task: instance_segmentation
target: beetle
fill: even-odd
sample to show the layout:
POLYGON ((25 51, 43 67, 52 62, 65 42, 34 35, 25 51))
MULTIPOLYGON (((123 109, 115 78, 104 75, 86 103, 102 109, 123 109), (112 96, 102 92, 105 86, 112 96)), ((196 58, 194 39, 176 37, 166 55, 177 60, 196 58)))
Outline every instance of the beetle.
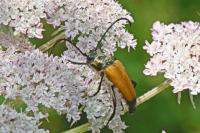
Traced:
MULTIPOLYGON (((58 41, 62 41, 64 40, 70 42, 70 44, 74 46, 82 55, 86 57, 86 62, 76 62, 69 60, 68 61, 74 64, 84 65, 88 65, 92 67, 100 73, 101 77, 98 88, 97 92, 96 92, 91 96, 95 96, 100 91, 102 82, 105 76, 113 83, 112 89, 113 95, 114 93, 113 86, 114 88, 114 86, 119 89, 120 92, 123 96, 127 103, 129 107, 129 112, 133 112, 135 108, 136 102, 136 90, 135 92, 136 83, 133 81, 131 81, 122 62, 118 60, 112 56, 107 56, 103 53, 101 48, 102 46, 102 41, 105 37, 106 33, 111 29, 113 25, 119 21, 124 20, 126 20, 130 23, 128 24, 132 23, 126 18, 119 18, 110 25, 101 37, 97 44, 96 48, 93 50, 92 50, 87 54, 82 52, 71 40, 72 39, 61 39, 58 41)), ((114 107, 116 107, 116 101, 115 96, 114 94, 113 101, 114 107)), ((109 121, 114 117, 115 111, 115 109, 114 108, 113 114, 110 119, 109 121)))

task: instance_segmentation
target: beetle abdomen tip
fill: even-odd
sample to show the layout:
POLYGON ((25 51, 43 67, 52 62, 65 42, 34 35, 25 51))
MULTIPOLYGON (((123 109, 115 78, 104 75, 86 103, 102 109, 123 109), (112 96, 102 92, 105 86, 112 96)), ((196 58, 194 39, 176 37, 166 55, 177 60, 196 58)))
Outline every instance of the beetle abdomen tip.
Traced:
POLYGON ((129 107, 129 113, 133 113, 135 111, 136 99, 131 100, 133 101, 127 101, 127 103, 129 107))

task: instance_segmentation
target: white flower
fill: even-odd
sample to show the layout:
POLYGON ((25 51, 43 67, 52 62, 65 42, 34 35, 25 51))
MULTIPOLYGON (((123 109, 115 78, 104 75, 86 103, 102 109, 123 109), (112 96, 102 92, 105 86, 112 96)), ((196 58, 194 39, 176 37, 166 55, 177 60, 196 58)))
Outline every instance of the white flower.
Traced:
POLYGON ((32 117, 28 116, 24 113, 21 112, 21 113, 16 112, 14 109, 6 105, 0 105, 0 132, 3 133, 13 132, 18 133, 25 133, 29 132, 40 133, 47 133, 49 132, 43 129, 39 129, 39 119, 36 117, 32 117))
POLYGON ((196 22, 188 21, 190 22, 183 22, 180 24, 173 24, 165 25, 159 22, 155 22, 152 30, 153 42, 151 43, 146 42, 144 49, 152 56, 149 62, 145 66, 144 74, 148 75, 157 75, 158 72, 163 72, 165 77, 172 80, 171 84, 174 88, 173 92, 176 93, 186 89, 188 89, 192 95, 197 95, 200 91, 200 23, 196 22))
MULTIPOLYGON (((55 26, 60 26, 65 29, 66 38, 72 37, 72 39, 78 35, 79 35, 77 45, 83 52, 87 53, 91 50, 95 48, 98 42, 103 34, 110 25, 112 23, 116 20, 120 18, 126 18, 133 22, 132 18, 127 11, 122 8, 120 4, 113 0, 66 0, 64 6, 58 10, 52 15, 50 17, 47 21, 55 26), (60 25, 62 21, 64 21, 64 25, 60 25)), ((136 42, 131 34, 124 29, 124 25, 128 23, 125 19, 124 21, 117 22, 109 31, 102 42, 103 46, 102 48, 105 54, 113 54, 116 50, 116 46, 123 48, 127 47, 135 48, 136 42)))
POLYGON ((58 57, 49 56, 46 54, 42 53, 37 50, 32 51, 28 51, 23 53, 16 54, 14 59, 5 61, 6 60, 0 60, 0 69, 1 67, 0 75, 1 79, 0 88, 0 92, 4 94, 6 98, 14 98, 18 95, 27 105, 27 111, 32 111, 35 113, 39 112, 38 106, 41 104, 46 107, 53 108, 59 112, 66 113, 69 121, 72 119, 76 121, 80 119, 80 112, 78 108, 80 104, 84 103, 84 99, 81 97, 85 94, 83 92, 84 88, 78 84, 75 79, 73 75, 74 75, 68 68, 66 64, 62 63, 62 60, 58 57))
POLYGON ((19 32, 23 33, 28 35, 28 37, 34 37, 41 38, 43 37, 42 32, 43 31, 44 31, 42 22, 41 21, 42 18, 47 18, 47 16, 52 14, 58 7, 58 6, 62 6, 62 2, 59 1, 61 0, 13 0, 1 0, 0 3, 0 24, 8 25, 15 28, 16 31, 19 32))
MULTIPOLYGON (((0 24, 8 25, 15 28, 16 31, 26 34, 28 37, 32 37, 43 38, 42 31, 44 31, 43 26, 41 19, 46 19, 48 23, 53 25, 54 27, 59 26, 65 29, 66 36, 67 38, 71 37, 73 38, 81 34, 80 38, 78 38, 79 42, 77 45, 85 52, 92 49, 96 46, 98 41, 102 35, 106 30, 111 23, 120 18, 126 18, 132 21, 134 21, 127 11, 122 8, 120 4, 113 0, 36 0, 17 0, 13 1, 9 0, 2 0, 0 3, 0 24), (85 47, 87 44, 87 48, 85 47)), ((106 54, 112 54, 116 49, 116 43, 119 47, 123 48, 127 46, 133 48, 135 47, 136 43, 132 35, 125 31, 123 25, 128 23, 125 21, 121 21, 116 24, 108 33, 103 42, 102 42, 104 46, 103 49, 106 54)))
POLYGON ((16 52, 22 52, 29 51, 34 49, 34 46, 25 38, 21 38, 14 36, 10 33, 9 34, 1 32, 0 33, 0 46, 7 51, 11 51, 14 50, 16 52))

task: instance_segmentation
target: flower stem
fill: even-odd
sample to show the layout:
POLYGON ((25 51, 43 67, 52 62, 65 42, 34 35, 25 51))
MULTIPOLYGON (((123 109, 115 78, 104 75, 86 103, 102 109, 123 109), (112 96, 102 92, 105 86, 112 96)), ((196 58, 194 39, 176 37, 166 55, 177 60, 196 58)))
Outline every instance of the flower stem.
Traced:
POLYGON ((158 94, 164 90, 168 87, 170 86, 170 82, 172 81, 169 80, 165 80, 165 81, 161 83, 161 84, 149 91, 138 98, 137 97, 136 107, 143 103, 147 101, 158 94))
POLYGON ((83 133, 88 131, 90 127, 90 124, 88 123, 86 123, 80 126, 69 130, 62 133, 83 133))
POLYGON ((58 40, 60 39, 64 39, 65 38, 65 34, 66 33, 62 32, 56 36, 52 39, 41 46, 38 48, 43 52, 45 52, 55 45, 58 40))
MULTIPOLYGON (((137 98, 137 101, 136 106, 138 106, 152 98, 164 90, 170 86, 171 81, 170 80, 166 80, 159 85, 146 93, 141 96, 137 98)), ((62 133, 83 133, 87 132, 90 128, 90 124, 89 123, 85 123, 87 124, 84 124, 75 128, 69 130, 62 133)))

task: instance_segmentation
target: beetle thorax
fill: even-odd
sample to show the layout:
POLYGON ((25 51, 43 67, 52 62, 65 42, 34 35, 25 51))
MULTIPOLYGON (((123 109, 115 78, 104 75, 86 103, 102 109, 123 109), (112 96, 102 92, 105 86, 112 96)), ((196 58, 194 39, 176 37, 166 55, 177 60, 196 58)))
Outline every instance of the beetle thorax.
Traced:
POLYGON ((90 57, 91 57, 89 61, 88 59, 89 64, 97 70, 100 71, 107 67, 108 66, 112 64, 113 64, 114 60, 115 60, 113 56, 107 56, 102 53, 97 51, 93 51, 93 53, 90 53, 90 57))

